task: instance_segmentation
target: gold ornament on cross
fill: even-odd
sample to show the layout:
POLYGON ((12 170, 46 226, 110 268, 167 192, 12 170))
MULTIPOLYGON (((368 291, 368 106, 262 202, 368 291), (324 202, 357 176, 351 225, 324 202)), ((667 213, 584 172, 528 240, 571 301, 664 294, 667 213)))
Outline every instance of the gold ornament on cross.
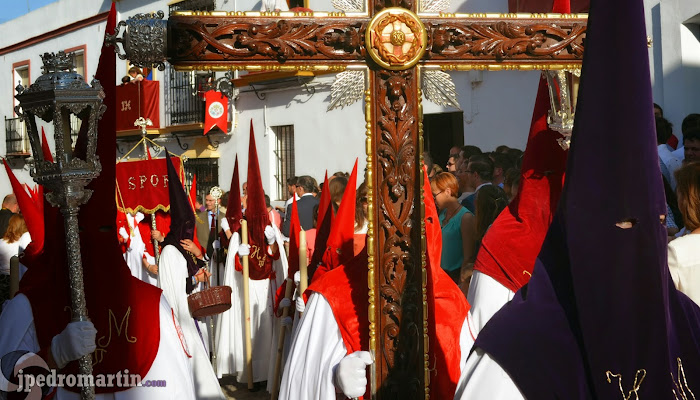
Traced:
POLYGON ((425 52, 427 41, 427 33, 424 26, 416 14, 402 8, 387 8, 375 16, 369 23, 366 35, 366 47, 372 59, 384 68, 392 70, 402 70, 410 68, 417 64, 425 52))

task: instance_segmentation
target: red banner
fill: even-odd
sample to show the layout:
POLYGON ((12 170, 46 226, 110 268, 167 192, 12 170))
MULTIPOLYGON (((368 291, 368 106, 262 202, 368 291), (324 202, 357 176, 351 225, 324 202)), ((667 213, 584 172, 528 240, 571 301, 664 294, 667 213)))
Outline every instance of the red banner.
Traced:
POLYGON ((211 90, 205 93, 206 107, 204 130, 205 136, 213 127, 218 127, 223 132, 227 134, 228 98, 221 93, 213 90, 211 90))
POLYGON ((142 80, 123 84, 116 88, 117 108, 117 114, 116 131, 140 129, 134 125, 134 121, 141 117, 150 119, 153 124, 150 128, 159 128, 159 81, 142 80))
MULTIPOLYGON (((168 187, 169 183, 165 158, 159 159, 121 162, 116 165, 116 184, 117 206, 121 211, 133 213, 137 211, 150 214, 158 210, 169 211, 170 201, 168 187)), ((173 164, 180 173, 182 179, 182 173, 181 160, 176 157, 172 157, 173 164)))

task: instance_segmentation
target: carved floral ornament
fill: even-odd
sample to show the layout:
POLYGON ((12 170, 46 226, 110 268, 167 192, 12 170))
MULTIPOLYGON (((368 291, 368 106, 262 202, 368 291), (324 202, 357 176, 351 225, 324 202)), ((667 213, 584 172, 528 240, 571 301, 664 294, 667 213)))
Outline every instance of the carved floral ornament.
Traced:
POLYGON ((426 50, 427 40, 427 32, 417 15, 405 9, 399 8, 387 8, 375 16, 368 25, 365 36, 366 48, 368 53, 374 61, 384 68, 392 70, 403 70, 413 67, 423 56, 426 50))

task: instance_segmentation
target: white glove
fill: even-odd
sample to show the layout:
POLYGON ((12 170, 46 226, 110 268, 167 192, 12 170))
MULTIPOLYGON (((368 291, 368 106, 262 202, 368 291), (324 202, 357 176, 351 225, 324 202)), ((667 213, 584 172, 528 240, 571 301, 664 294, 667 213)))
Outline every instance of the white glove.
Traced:
POLYGON ((290 299, 285 297, 285 298, 282 299, 279 304, 279 308, 283 308, 291 306, 291 301, 290 299))
POLYGON ((357 351, 343 358, 338 365, 335 372, 335 385, 347 398, 356 398, 365 394, 367 385, 366 370, 366 366, 373 364, 370 353, 366 351, 357 351))
POLYGON ((289 317, 286 317, 282 318, 281 323, 282 326, 287 327, 291 327, 293 322, 292 323, 292 318, 288 316, 289 317))
POLYGON ((134 217, 137 223, 140 223, 145 217, 145 215, 141 212, 137 212, 134 217))
POLYGON ((296 300, 296 311, 300 312, 298 313, 303 313, 305 310, 305 304, 302 296, 298 296, 296 300))
POLYGON ((240 244, 238 250, 239 257, 240 256, 249 256, 250 254, 250 245, 248 244, 240 244))
POLYGON ((275 233, 273 227, 269 225, 265 227, 264 233, 267 240, 267 243, 271 245, 275 242, 275 233))
POLYGON ((96 347, 95 341, 97 332, 92 322, 88 321, 79 321, 77 322, 70 322, 61 333, 53 337, 51 344, 51 353, 58 368, 61 369, 66 366, 69 362, 80 358, 95 351, 96 347))
POLYGON ((220 241, 217 239, 212 242, 213 249, 220 249, 221 247, 220 241))
POLYGON ((296 271, 293 278, 294 282, 296 287, 298 287, 300 282, 300 271, 296 271))
POLYGON ((221 221, 220 225, 223 232, 230 230, 230 226, 227 218, 222 218, 221 221))
POLYGON ((127 240, 129 239, 129 235, 125 228, 123 227, 121 227, 118 232, 121 237, 125 240, 127 240))

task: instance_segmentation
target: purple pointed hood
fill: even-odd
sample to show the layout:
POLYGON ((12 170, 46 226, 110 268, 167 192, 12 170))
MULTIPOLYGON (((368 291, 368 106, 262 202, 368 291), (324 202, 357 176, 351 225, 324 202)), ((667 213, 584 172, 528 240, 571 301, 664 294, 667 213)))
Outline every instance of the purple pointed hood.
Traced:
POLYGON ((621 398, 620 387, 625 388, 624 397, 636 387, 638 397, 648 399, 674 399, 675 384, 686 384, 697 392, 700 388, 700 373, 698 307, 674 288, 667 267, 666 231, 660 220, 666 209, 656 145, 643 0, 592 1, 573 138, 567 166, 565 187, 555 216, 536 262, 532 280, 488 323, 475 344, 490 354, 511 376, 526 398, 610 399, 621 398), (680 376, 679 362, 686 376, 680 376))

